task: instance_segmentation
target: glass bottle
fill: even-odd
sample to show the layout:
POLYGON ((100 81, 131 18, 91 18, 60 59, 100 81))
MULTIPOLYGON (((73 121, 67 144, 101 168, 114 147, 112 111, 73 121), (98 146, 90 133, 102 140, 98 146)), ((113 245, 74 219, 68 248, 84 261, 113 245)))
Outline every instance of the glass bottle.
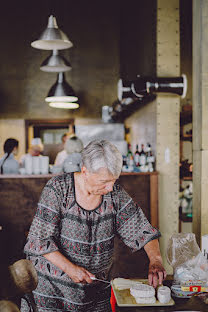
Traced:
POLYGON ((140 159, 139 163, 140 161, 140 166, 145 166, 146 164, 146 154, 144 150, 144 144, 141 144, 141 149, 140 156, 139 160, 140 159))
POLYGON ((136 146, 136 150, 134 156, 134 160, 136 168, 137 167, 139 167, 140 163, 140 154, 138 148, 138 143, 136 146))
POLYGON ((154 158, 152 151, 151 144, 148 143, 147 146, 147 159, 148 171, 150 172, 154 171, 155 156, 154 158))
POLYGON ((132 158, 133 154, 131 150, 131 144, 128 144, 128 149, 126 157, 126 163, 128 167, 130 164, 131 156, 132 158))

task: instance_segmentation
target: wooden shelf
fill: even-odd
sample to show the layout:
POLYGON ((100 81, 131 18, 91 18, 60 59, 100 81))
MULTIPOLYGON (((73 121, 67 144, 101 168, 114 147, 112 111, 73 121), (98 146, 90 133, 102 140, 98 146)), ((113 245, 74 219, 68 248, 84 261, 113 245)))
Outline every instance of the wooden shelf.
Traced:
POLYGON ((130 175, 128 176, 135 175, 158 175, 158 172, 156 171, 152 171, 154 172, 121 172, 121 175, 130 175))
POLYGON ((192 135, 191 134, 189 135, 186 134, 180 137, 181 142, 182 141, 187 141, 192 142, 192 135))
POLYGON ((185 222, 192 222, 192 217, 191 216, 187 216, 187 214, 186 213, 182 213, 179 215, 180 221, 185 222))
POLYGON ((181 180, 188 181, 192 181, 192 176, 185 176, 187 177, 182 177, 181 180))

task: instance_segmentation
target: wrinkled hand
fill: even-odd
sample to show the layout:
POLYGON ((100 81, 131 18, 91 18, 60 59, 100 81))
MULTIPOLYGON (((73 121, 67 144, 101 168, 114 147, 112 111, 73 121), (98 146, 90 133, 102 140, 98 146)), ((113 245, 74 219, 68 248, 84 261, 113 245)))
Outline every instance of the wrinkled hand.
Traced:
POLYGON ((69 273, 68 274, 69 277, 76 283, 81 283, 85 284, 87 283, 91 283, 94 281, 89 277, 95 277, 95 275, 91 273, 84 268, 76 265, 73 265, 73 268, 71 268, 69 273))
POLYGON ((155 261, 151 261, 149 265, 149 270, 148 277, 149 285, 152 285, 155 289, 157 286, 159 280, 159 284, 160 286, 165 278, 166 278, 167 274, 161 262, 157 260, 155 261))

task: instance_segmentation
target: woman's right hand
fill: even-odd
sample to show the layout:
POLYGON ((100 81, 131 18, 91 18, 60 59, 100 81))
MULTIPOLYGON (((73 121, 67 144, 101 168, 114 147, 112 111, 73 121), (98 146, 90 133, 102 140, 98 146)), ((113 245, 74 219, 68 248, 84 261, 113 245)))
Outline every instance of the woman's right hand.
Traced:
POLYGON ((91 273, 84 268, 77 265, 69 261, 63 254, 58 251, 54 251, 43 255, 47 260, 51 262, 56 266, 62 270, 64 272, 76 283, 81 283, 85 284, 87 283, 91 283, 94 281, 89 277, 95 277, 95 275, 91 273))
POLYGON ((70 267, 69 272, 67 272, 67 275, 76 283, 81 283, 85 284, 87 283, 91 283, 94 281, 90 278, 92 277, 95 277, 95 275, 91 273, 84 268, 73 264, 74 265, 70 267))

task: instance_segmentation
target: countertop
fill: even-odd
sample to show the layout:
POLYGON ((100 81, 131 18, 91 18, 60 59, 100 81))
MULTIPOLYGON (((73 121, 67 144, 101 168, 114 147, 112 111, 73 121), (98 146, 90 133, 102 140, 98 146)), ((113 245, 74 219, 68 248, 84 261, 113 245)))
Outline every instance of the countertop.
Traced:
MULTIPOLYGON (((36 174, 30 175, 14 174, 16 175, 10 174, 0 174, 0 179, 4 179, 13 178, 17 179, 18 178, 22 179, 23 178, 51 178, 51 177, 59 175, 60 174, 36 174)), ((156 171, 152 172, 123 172, 122 171, 121 176, 126 176, 131 175, 129 176, 136 175, 156 175, 159 173, 156 171)))

